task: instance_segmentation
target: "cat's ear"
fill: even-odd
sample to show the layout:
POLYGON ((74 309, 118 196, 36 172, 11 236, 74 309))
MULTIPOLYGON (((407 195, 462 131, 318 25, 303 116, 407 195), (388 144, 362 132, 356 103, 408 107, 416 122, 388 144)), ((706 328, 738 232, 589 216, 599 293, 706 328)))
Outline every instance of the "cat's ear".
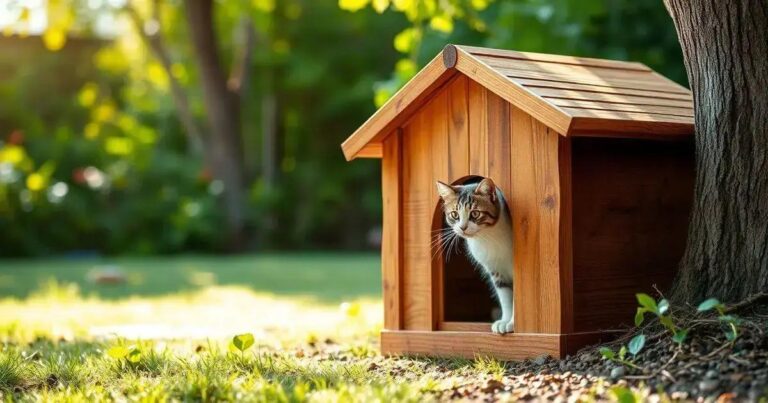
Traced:
POLYGON ((476 194, 488 196, 495 202, 496 196, 496 188, 494 182, 489 178, 485 178, 480 182, 479 182, 475 190, 476 194))
POLYGON ((453 197, 456 195, 456 191, 450 186, 440 181, 436 181, 437 189, 439 196, 444 199, 448 198, 453 197))

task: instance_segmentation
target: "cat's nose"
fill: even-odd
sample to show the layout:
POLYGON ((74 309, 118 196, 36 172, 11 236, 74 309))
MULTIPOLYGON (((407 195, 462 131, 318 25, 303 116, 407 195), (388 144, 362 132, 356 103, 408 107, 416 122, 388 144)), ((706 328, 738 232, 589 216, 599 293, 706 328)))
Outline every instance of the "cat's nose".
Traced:
POLYGON ((460 225, 460 228, 463 233, 467 228, 468 226, 468 221, 467 223, 460 225))

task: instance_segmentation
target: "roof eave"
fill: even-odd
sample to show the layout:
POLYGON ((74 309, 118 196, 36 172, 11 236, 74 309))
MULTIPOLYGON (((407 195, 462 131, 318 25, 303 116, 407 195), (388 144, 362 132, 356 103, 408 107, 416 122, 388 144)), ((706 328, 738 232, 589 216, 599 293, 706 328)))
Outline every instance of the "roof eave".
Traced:
POLYGON ((357 158, 381 158, 381 153, 375 151, 381 149, 380 143, 422 105, 422 101, 429 97, 435 90, 445 83, 455 74, 456 50, 454 46, 448 45, 378 110, 341 145, 342 150, 347 161, 357 158))

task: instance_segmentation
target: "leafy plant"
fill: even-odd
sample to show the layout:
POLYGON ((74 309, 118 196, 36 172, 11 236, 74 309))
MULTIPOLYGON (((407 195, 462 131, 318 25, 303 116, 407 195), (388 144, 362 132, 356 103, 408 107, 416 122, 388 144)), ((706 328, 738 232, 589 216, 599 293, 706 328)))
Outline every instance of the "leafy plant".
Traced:
POLYGON ((658 303, 655 299, 648 295, 643 293, 637 293, 636 297, 640 305, 635 315, 635 325, 640 326, 644 321, 646 312, 656 315, 662 325, 672 333, 673 341, 679 344, 683 343, 687 337, 688 329, 679 328, 674 322, 671 314, 669 310, 670 307, 668 299, 661 299, 658 303))
POLYGON ((699 313, 714 310, 718 313, 718 319, 726 326, 725 335, 729 341, 733 341, 739 336, 738 327, 740 320, 738 317, 728 314, 727 314, 725 305, 715 298, 710 298, 700 303, 697 309, 699 313))
POLYGON ((627 357, 627 353, 630 353, 635 358, 643 348, 645 344, 646 339, 643 334, 639 334, 632 338, 627 346, 621 346, 618 352, 615 352, 611 349, 607 347, 602 347, 599 351, 604 358, 638 370, 641 368, 635 364, 627 357))

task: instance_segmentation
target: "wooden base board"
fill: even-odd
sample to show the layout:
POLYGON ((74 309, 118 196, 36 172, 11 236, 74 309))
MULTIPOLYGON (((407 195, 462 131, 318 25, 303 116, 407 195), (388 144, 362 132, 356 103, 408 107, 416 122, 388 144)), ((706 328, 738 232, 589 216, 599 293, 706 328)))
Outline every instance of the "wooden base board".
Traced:
POLYGON ((569 334, 519 334, 513 333, 500 335, 489 332, 463 331, 429 331, 383 330, 381 334, 381 352, 385 355, 421 355, 443 357, 452 357, 475 358, 479 356, 489 356, 502 360, 519 360, 547 355, 557 358, 562 358, 586 346, 610 340, 616 336, 617 332, 600 332, 569 334))

